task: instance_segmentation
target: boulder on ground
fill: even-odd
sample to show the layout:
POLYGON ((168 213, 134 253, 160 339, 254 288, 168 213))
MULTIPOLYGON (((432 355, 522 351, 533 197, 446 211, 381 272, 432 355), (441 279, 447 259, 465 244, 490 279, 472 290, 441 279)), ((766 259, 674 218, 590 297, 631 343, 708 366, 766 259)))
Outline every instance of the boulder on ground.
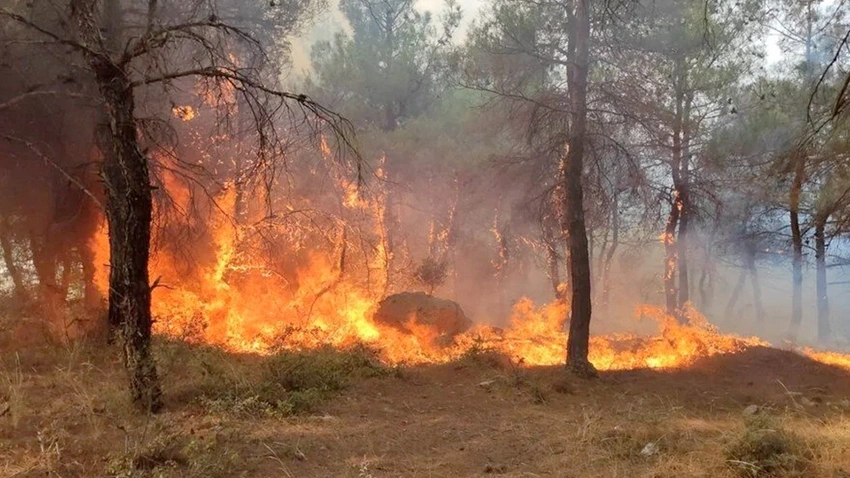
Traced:
POLYGON ((467 318, 459 304, 450 300, 442 299, 429 295, 423 292, 404 292, 397 294, 391 295, 382 300, 374 316, 375 322, 394 327, 430 342, 434 345, 448 345, 453 337, 468 330, 472 326, 472 322, 467 318))

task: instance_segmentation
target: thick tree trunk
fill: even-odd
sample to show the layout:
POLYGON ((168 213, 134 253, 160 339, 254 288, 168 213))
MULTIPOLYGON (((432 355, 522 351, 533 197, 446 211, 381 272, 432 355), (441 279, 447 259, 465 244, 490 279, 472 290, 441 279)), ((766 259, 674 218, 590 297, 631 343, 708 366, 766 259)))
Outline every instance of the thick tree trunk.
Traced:
POLYGON ((565 189, 566 193, 572 294, 570 328, 567 346, 567 367, 575 374, 585 377, 595 376, 597 372, 588 359, 589 351, 589 330, 592 312, 591 305, 591 283, 588 244, 584 214, 582 181, 583 177, 583 161, 587 114, 587 81, 589 66, 590 27, 588 5, 588 0, 575 0, 574 7, 570 20, 570 42, 574 47, 574 65, 569 73, 569 99, 570 103, 569 150, 567 154, 567 163, 565 189))
POLYGON ((803 259, 803 243, 799 217, 799 209, 805 169, 805 158, 803 152, 798 152, 793 159, 794 163, 794 173, 789 198, 789 211, 793 250, 792 263, 792 317, 789 334, 792 340, 796 340, 802 321, 802 315, 803 259))
POLYGON ((825 228, 826 218, 818 217, 816 220, 815 231, 816 253, 817 295, 818 329, 818 342, 823 343, 827 342, 832 334, 831 330, 827 284, 826 257, 826 247, 825 228))
MULTIPOLYGON (((157 412, 162 406, 160 385, 151 351, 152 318, 151 313, 151 290, 148 273, 152 208, 152 197, 147 158, 142 153, 138 141, 133 91, 127 72, 112 60, 98 21, 98 2, 94 0, 72 0, 71 8, 82 42, 88 45, 89 51, 87 60, 95 76, 106 112, 111 150, 103 156, 102 173, 106 195, 105 209, 109 233, 110 257, 109 296, 109 324, 117 325, 123 352, 122 358, 129 374, 131 400, 143 411, 157 412)), ((117 20, 107 1, 107 38, 116 39, 117 20)))
POLYGON ((109 230, 110 258, 109 323, 120 324, 120 336, 124 351, 123 358, 130 375, 130 388, 132 401, 142 409, 156 413, 161 407, 161 393, 155 365, 151 353, 151 291, 148 274, 152 201, 147 159, 142 155, 137 142, 133 93, 125 74, 109 61, 95 61, 95 69, 102 95, 107 106, 113 140, 114 154, 107 155, 103 165, 103 174, 106 191, 106 213, 109 230))

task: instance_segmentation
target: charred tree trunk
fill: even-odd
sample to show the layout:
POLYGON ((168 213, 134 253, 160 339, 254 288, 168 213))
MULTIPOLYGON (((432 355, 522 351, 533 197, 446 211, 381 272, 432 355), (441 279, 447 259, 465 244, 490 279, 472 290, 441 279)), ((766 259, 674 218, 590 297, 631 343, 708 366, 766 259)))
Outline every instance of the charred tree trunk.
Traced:
POLYGON ((821 216, 816 218, 815 229, 816 254, 817 296, 818 330, 818 342, 825 343, 831 336, 829 305, 827 286, 826 255, 826 243, 825 232, 826 218, 821 216))
MULTIPOLYGON (((689 263, 689 243, 690 221, 692 212, 690 188, 690 131, 689 124, 691 105, 691 98, 688 94, 684 100, 683 110, 680 118, 681 134, 682 138, 680 155, 679 182, 678 186, 680 206, 680 216, 678 236, 678 258, 679 276, 678 299, 677 308, 680 321, 684 319, 683 312, 686 303, 690 300, 689 263)), ((682 77, 680 81, 686 84, 686 73, 682 67, 682 77)))
POLYGON ((152 323, 151 312, 151 291, 148 274, 152 201, 147 159, 140 151, 137 142, 133 93, 125 74, 107 59, 93 60, 101 93, 108 109, 114 149, 113 154, 107 156, 102 168, 106 191, 106 212, 109 231, 110 254, 109 323, 118 324, 124 353, 123 358, 130 375, 130 388, 132 401, 142 409, 154 412, 161 408, 161 393, 156 370, 150 348, 152 323))
POLYGON ((688 124, 690 112, 690 97, 686 95, 687 83, 687 73, 683 60, 677 60, 675 67, 675 109, 672 127, 672 156, 670 164, 673 187, 671 209, 665 229, 664 239, 666 259, 664 280, 667 314, 676 317, 681 323, 683 319, 682 311, 684 303, 689 299, 689 283, 687 257, 686 257, 690 208, 688 207, 689 197, 688 179, 689 145, 689 131, 688 124), (675 281, 678 271, 678 287, 675 281))
POLYGON ((669 316, 677 316, 677 290, 675 276, 676 278, 678 248, 676 246, 676 241, 675 236, 680 215, 678 193, 674 191, 666 224, 663 239, 665 251, 665 270, 663 279, 664 285, 666 304, 666 311, 669 316))
POLYGON ((792 340, 796 339, 802 322, 802 318, 803 256, 803 242, 799 217, 799 211, 802 187, 804 179, 805 167, 804 153, 798 152, 794 157, 794 173, 789 198, 789 211, 793 250, 792 265, 792 317, 789 335, 792 340))
POLYGON ((567 346, 567 367, 575 374, 586 377, 596 376, 597 372, 588 359, 589 351, 589 330, 592 312, 591 305, 591 283, 588 244, 583 205, 583 161, 587 114, 587 82, 589 66, 590 23, 589 19, 588 0, 575 0, 570 17, 570 45, 574 56, 568 76, 570 112, 569 137, 569 147, 565 177, 566 211, 568 221, 570 265, 572 289, 570 328, 567 346))
POLYGON ((136 406, 145 411, 156 413, 162 406, 160 385, 151 351, 152 318, 151 313, 151 289, 148 272, 152 211, 152 197, 147 158, 141 152, 138 141, 133 89, 127 72, 111 58, 98 24, 97 0, 72 0, 71 7, 82 42, 89 45, 87 60, 94 74, 105 108, 112 149, 105 157, 102 166, 102 174, 106 196, 106 214, 109 233, 110 257, 109 292, 109 323, 119 325, 123 362, 129 373, 131 399, 136 406))

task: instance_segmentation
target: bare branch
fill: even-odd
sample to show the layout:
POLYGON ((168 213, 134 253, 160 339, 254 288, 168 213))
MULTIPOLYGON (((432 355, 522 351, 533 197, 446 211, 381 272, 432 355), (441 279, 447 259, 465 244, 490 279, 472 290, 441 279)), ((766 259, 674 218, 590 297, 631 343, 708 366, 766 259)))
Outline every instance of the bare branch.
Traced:
POLYGON ((36 90, 34 91, 29 91, 16 96, 0 104, 0 111, 10 108, 19 103, 33 97, 46 96, 64 96, 76 98, 92 99, 92 96, 64 91, 52 90, 36 90))
POLYGON ((38 25, 22 16, 4 8, 0 8, 0 17, 6 17, 37 32, 50 38, 59 44, 69 46, 87 55, 94 56, 101 56, 86 46, 78 42, 69 40, 58 35, 38 25))
POLYGON ((49 166, 54 168, 67 179, 76 186, 84 193, 91 198, 98 207, 105 211, 103 204, 97 198, 81 181, 70 174, 61 166, 47 156, 33 143, 24 139, 19 138, 3 134, 0 137, 14 143, 22 144, 42 160, 49 166))

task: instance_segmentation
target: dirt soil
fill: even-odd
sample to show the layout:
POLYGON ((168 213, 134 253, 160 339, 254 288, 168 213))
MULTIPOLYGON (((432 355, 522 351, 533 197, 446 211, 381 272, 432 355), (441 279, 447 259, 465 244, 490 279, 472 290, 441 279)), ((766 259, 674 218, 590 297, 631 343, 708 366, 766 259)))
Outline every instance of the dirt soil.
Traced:
POLYGON ((0 476, 219 476, 264 477, 451 477, 482 476, 529 477, 740 477, 724 451, 744 429, 745 415, 754 411, 775 417, 781 425, 802 437, 811 451, 812 466, 805 474, 777 476, 850 477, 850 373, 786 351, 758 347, 738 354, 707 359, 686 370, 610 372, 591 382, 568 378, 560 367, 520 369, 497 357, 481 354, 451 364, 405 368, 387 376, 359 380, 337 398, 322 405, 318 413, 294 418, 240 418, 212 414, 196 406, 178 361, 160 358, 168 405, 166 412, 153 418, 138 417, 124 403, 122 370, 112 355, 99 350, 55 347, 24 353, 1 353, 0 358, 0 476), (121 461, 133 456, 132 467, 121 461), (174 449, 179 438, 182 451, 174 449))

